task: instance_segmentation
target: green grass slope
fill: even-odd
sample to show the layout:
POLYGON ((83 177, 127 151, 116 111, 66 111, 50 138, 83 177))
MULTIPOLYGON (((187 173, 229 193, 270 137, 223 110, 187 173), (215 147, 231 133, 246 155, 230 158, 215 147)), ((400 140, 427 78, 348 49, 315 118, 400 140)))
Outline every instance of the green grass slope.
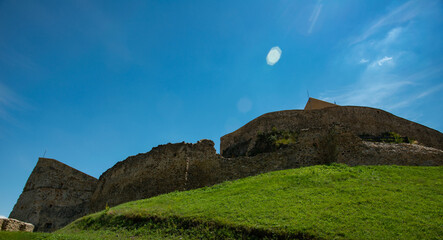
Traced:
POLYGON ((402 239, 443 239, 443 167, 369 166, 352 167, 336 164, 329 166, 315 166, 274 172, 186 192, 175 192, 148 199, 126 203, 104 211, 83 217, 53 235, 41 235, 38 239, 219 239, 402 239))

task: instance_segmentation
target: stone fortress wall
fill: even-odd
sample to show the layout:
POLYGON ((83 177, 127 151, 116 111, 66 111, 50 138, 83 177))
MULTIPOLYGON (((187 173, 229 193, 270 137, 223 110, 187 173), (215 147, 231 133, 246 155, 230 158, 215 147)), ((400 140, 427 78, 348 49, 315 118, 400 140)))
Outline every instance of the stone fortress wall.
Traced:
POLYGON ((238 179, 272 171, 335 162, 351 165, 377 165, 384 164, 432 166, 443 165, 443 134, 439 132, 421 125, 395 116, 382 110, 362 107, 341 107, 328 105, 328 108, 303 111, 295 110, 270 113, 260 116, 236 131, 221 137, 221 155, 216 153, 213 142, 209 140, 202 140, 194 144, 182 143, 161 145, 148 152, 129 157, 123 161, 119 162, 102 174, 98 180, 74 170, 54 160, 40 159, 10 216, 36 225, 36 231, 51 231, 61 227, 78 217, 126 202, 150 197, 174 191, 188 190, 216 184, 228 180, 238 179), (417 140, 419 144, 394 144, 363 141, 359 134, 370 134, 375 135, 391 131, 417 140), (291 140, 277 149, 270 149, 261 136, 268 136, 280 131, 290 135, 291 140), (66 186, 62 184, 75 178, 80 184, 66 186), (48 193, 53 204, 42 203, 48 193), (51 228, 46 227, 48 222, 52 223, 51 228), (39 189, 46 189, 43 195, 39 189), (59 196, 70 196, 69 199, 59 196))
POLYGON ((310 110, 291 110, 268 113, 261 116, 253 120, 237 130, 231 133, 221 137, 220 150, 221 154, 226 157, 232 157, 249 155, 256 142, 258 132, 268 132, 274 129, 283 129, 299 133, 304 132, 311 132, 316 130, 326 132, 334 126, 340 127, 345 131, 357 136, 365 134, 375 135, 379 135, 386 132, 395 132, 403 136, 407 136, 417 141, 422 145, 438 149, 443 150, 443 134, 435 130, 422 125, 396 116, 383 110, 366 107, 341 106, 310 110))
POLYGON ((89 213, 89 204, 92 194, 96 188, 97 179, 92 177, 62 163, 56 160, 47 158, 39 158, 39 159, 9 217, 31 223, 35 226, 35 231, 50 232, 58 229, 66 225, 76 219, 89 213))
POLYGON ((149 152, 129 157, 125 160, 118 163, 101 175, 99 179, 97 187, 91 199, 91 211, 98 211, 103 209, 107 205, 111 207, 121 203, 150 197, 178 190, 187 190, 212 185, 219 182, 218 176, 213 173, 221 158, 216 152, 213 141, 208 140, 201 140, 195 144, 183 143, 161 145, 154 148, 149 152))

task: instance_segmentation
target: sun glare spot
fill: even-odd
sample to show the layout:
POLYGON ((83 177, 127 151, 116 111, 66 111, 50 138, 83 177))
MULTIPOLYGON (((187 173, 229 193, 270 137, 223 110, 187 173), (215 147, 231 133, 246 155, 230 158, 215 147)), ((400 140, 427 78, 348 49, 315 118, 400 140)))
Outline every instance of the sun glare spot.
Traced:
POLYGON ((266 58, 267 64, 272 66, 272 65, 276 64, 279 60, 281 56, 282 52, 282 50, 277 46, 272 48, 271 49, 268 54, 266 58))
POLYGON ((246 97, 244 97, 240 99, 237 104, 237 107, 240 112, 245 113, 250 111, 252 107, 252 103, 250 99, 246 97))

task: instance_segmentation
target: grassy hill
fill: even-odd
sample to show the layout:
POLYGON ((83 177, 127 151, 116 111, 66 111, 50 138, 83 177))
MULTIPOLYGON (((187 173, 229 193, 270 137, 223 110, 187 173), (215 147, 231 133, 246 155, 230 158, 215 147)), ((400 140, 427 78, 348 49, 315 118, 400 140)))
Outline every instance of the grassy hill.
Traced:
POLYGON ((130 202, 81 218, 53 234, 21 234, 28 239, 202 239, 292 239, 296 238, 303 239, 443 239, 443 167, 379 166, 362 166, 352 167, 334 164, 329 166, 315 166, 274 172, 186 192, 175 192, 148 199, 130 202))

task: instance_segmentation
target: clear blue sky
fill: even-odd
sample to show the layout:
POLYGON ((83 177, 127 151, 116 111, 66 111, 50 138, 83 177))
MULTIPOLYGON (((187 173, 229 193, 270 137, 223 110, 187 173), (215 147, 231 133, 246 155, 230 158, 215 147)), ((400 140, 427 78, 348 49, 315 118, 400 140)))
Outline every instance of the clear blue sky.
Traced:
POLYGON ((0 215, 8 216, 38 159, 46 152, 46 157, 54 158, 95 177, 130 155, 149 151, 152 147, 170 142, 195 142, 202 138, 213 139, 218 150, 219 138, 266 112, 290 109, 302 109, 307 100, 307 89, 311 96, 343 105, 356 105, 380 108, 438 130, 443 131, 443 2, 438 0, 396 1, 289 1, 209 1, 24 1, 0 0, 0 215), (282 52, 280 60, 272 66, 267 64, 266 57, 270 49, 278 46, 282 52))

